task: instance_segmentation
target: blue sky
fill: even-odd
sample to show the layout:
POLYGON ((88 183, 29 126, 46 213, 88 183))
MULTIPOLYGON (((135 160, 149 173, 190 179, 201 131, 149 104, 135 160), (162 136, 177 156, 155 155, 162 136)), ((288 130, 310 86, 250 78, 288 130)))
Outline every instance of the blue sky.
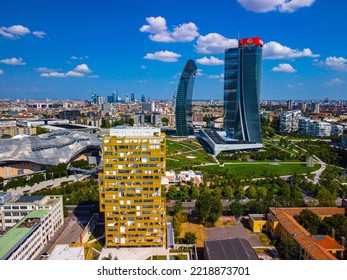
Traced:
POLYGON ((0 98, 54 98, 89 99, 92 91, 101 96, 107 96, 117 89, 121 97, 133 93, 138 100, 142 94, 153 99, 170 99, 178 86, 179 76, 187 59, 194 59, 199 69, 193 95, 193 99, 223 99, 224 48, 236 46, 237 38, 261 37, 264 43, 261 99, 298 99, 313 100, 326 98, 333 99, 347 99, 347 19, 345 15, 347 1, 335 0, 208 0, 201 1, 193 0, 97 0, 30 0, 0 0, 1 5, 0 20, 0 98))

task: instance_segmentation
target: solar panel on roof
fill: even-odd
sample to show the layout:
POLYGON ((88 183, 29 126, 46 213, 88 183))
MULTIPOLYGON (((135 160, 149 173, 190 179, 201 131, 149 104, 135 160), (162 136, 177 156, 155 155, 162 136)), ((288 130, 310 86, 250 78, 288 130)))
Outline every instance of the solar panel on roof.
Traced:
POLYGON ((45 197, 43 196, 23 196, 21 197, 17 200, 14 202, 28 203, 43 199, 45 197))
POLYGON ((323 235, 313 235, 312 238, 316 240, 324 240, 327 238, 323 235))

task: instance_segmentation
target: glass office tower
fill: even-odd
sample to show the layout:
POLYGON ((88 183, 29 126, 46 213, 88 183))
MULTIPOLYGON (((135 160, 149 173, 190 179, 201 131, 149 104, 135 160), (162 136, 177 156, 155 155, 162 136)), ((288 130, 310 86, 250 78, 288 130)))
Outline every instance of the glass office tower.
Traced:
POLYGON ((239 45, 237 48, 225 49, 224 100, 224 129, 231 132, 235 139, 258 143, 262 143, 262 139, 260 126, 259 103, 260 95, 262 63, 262 49, 263 43, 260 38, 247 38, 239 41, 239 45))
POLYGON ((175 113, 176 129, 176 136, 187 136, 192 133, 192 96, 195 77, 197 68, 193 60, 188 60, 186 63, 181 75, 180 81, 178 87, 176 99, 175 113))

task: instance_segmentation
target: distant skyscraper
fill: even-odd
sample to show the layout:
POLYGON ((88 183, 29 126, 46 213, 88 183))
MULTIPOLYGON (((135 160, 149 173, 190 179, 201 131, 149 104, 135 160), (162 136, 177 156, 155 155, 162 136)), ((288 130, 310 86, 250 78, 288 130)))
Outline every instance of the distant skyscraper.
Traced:
POLYGON ((196 74, 197 68, 193 60, 188 60, 186 63, 181 75, 180 81, 178 87, 176 99, 175 113, 176 131, 176 136, 188 136, 192 131, 192 97, 194 82, 196 74))
POLYGON ((234 134, 234 138, 251 142, 262 143, 262 139, 260 127, 259 102, 261 81, 262 63, 262 49, 263 43, 260 38, 247 38, 239 41, 239 46, 236 48, 225 49, 225 56, 224 92, 224 129, 230 131, 234 134))
POLYGON ((91 96, 92 102, 92 103, 97 104, 97 96, 95 92, 92 92, 91 96))
POLYGON ((288 110, 292 110, 293 108, 293 101, 292 100, 288 100, 287 103, 287 108, 288 110))
POLYGON ((131 93, 131 96, 130 101, 133 102, 135 101, 135 97, 134 93, 131 93))
POLYGON ((130 100, 128 95, 125 95, 124 102, 125 103, 127 104, 130 103, 130 100))
POLYGON ((144 95, 142 95, 141 98, 141 102, 146 102, 146 99, 144 95))

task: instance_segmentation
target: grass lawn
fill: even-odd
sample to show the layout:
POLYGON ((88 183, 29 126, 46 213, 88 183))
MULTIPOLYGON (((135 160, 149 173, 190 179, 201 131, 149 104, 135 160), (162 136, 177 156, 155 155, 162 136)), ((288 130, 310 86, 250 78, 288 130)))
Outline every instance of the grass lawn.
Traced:
POLYGON ((266 163, 250 162, 251 163, 230 164, 226 164, 222 167, 218 166, 200 166, 201 171, 223 175, 224 174, 231 174, 240 179, 244 179, 261 178, 266 177, 270 175, 280 176, 298 174, 302 174, 308 172, 312 172, 318 170, 320 167, 319 163, 313 166, 315 167, 307 167, 306 164, 298 163, 286 164, 288 163, 278 163, 270 164, 266 163))
POLYGON ((264 246, 271 246, 273 245, 269 237, 264 233, 256 233, 256 236, 257 234, 260 240, 264 246))
POLYGON ((197 238, 196 246, 199 247, 204 247, 204 242, 206 238, 206 236, 205 227, 202 225, 190 223, 183 223, 181 226, 182 231, 180 236, 178 237, 183 238, 184 238, 185 233, 188 232, 192 232, 196 234, 197 238))
POLYGON ((207 154, 201 145, 194 139, 188 139, 180 141, 174 141, 167 139, 167 169, 186 169, 193 165, 199 165, 203 163, 209 163, 214 161, 211 155, 207 154))

